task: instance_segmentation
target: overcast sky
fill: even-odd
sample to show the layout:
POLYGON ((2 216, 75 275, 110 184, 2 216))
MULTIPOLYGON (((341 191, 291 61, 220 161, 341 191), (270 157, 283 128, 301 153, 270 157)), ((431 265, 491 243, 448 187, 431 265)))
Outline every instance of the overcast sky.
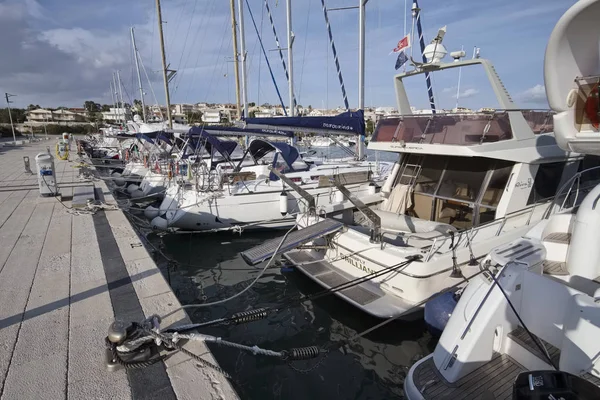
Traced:
MULTIPOLYGON (((0 91, 15 94, 15 106, 26 106, 31 103, 47 107, 82 106, 85 99, 110 104, 109 82, 113 71, 120 70, 126 102, 139 97, 135 76, 129 29, 135 27, 139 51, 158 101, 164 103, 155 0, 0 0, 0 91)), ((463 46, 470 58, 474 46, 481 47, 481 56, 492 61, 513 98, 520 106, 547 108, 543 83, 543 58, 548 37, 555 23, 575 0, 420 0, 421 16, 427 44, 441 26, 448 25, 444 44, 450 52, 463 46)), ((172 103, 235 102, 229 0, 162 0, 163 14, 168 63, 179 72, 171 85, 172 103)), ((295 92, 300 105, 331 108, 344 105, 329 44, 320 0, 292 0, 293 11, 295 92)), ((395 106, 393 83, 395 55, 388 55, 404 32, 404 0, 370 0, 367 6, 366 106, 395 106)), ((330 19, 351 108, 356 107, 358 100, 358 10, 330 11, 330 19)), ((247 8, 245 12, 249 101, 275 104, 279 103, 247 8)), ((276 43, 262 0, 247 0, 262 36, 276 81, 287 106, 288 100, 287 84, 279 56, 273 49, 276 43)), ((475 108, 497 105, 483 72, 478 69, 463 69, 460 105, 475 108)), ((452 70, 435 77, 433 83, 439 107, 452 108, 455 103, 458 70, 452 70)), ((282 46, 286 47, 285 0, 269 0, 282 46)), ((412 77, 408 85, 412 104, 418 107, 427 107, 424 79, 420 77, 412 77)), ((356 0, 325 0, 330 8, 356 5, 356 0)), ((144 77, 147 104, 156 102, 144 77)), ((410 11, 407 25, 410 32, 410 11)))

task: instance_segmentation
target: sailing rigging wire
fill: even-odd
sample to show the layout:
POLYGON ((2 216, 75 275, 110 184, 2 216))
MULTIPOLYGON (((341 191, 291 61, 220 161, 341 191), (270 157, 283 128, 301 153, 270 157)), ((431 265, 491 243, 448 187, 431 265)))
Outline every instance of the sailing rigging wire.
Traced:
POLYGON ((288 115, 279 89, 276 81, 265 49, 257 26, 251 9, 248 0, 245 0, 255 31, 258 37, 258 41, 262 50, 268 68, 277 94, 281 104, 285 116, 288 115))
POLYGON ((349 104, 342 74, 341 68, 339 62, 338 56, 333 37, 330 22, 328 16, 327 8, 325 2, 325 0, 321 0, 326 26, 334 58, 334 60, 340 85, 343 99, 346 110, 349 110, 349 104))
MULTIPOLYGON (((167 60, 171 58, 171 53, 173 49, 176 38, 177 40, 177 35, 184 16, 187 5, 189 0, 184 0, 184 3, 180 9, 178 15, 176 19, 175 29, 171 35, 167 35, 172 32, 164 32, 168 38, 170 36, 170 40, 166 47, 165 51, 167 60)), ((166 27, 168 27, 167 21, 163 17, 163 24, 167 25, 163 29, 166 31, 166 27)), ((167 14, 164 10, 162 14, 167 14)))
MULTIPOLYGON (((218 61, 214 62, 210 80, 209 85, 205 93, 205 98, 209 98, 212 93, 212 88, 216 81, 215 75, 216 73, 217 67, 221 64, 218 61)), ((229 40, 232 41, 232 38, 227 34, 227 30, 231 28, 226 24, 223 25, 224 30, 221 36, 221 40, 218 53, 217 59, 221 58, 224 47, 225 38, 229 36, 229 40)))
MULTIPOLYGON (((277 33, 275 25, 269 5, 268 0, 265 0, 265 6, 271 25, 276 44, 277 48, 282 64, 286 79, 289 85, 290 78, 287 66, 285 60, 277 33)), ((294 94, 293 99, 294 105, 290 105, 290 110, 298 103, 294 94)))
MULTIPOLYGON (((176 93, 182 78, 184 74, 185 68, 182 68, 182 64, 183 58, 186 53, 186 49, 190 31, 191 29, 192 23, 194 20, 195 13, 198 0, 194 0, 194 3, 192 11, 190 15, 188 27, 185 37, 182 50, 181 51, 181 55, 179 61, 177 65, 177 69, 179 70, 179 74, 175 78, 176 83, 172 92, 173 96, 176 93)), ((191 51, 188 51, 188 59, 191 51)))
MULTIPOLYGON (((258 70, 257 89, 257 100, 256 104, 258 105, 262 104, 260 103, 261 85, 261 74, 262 60, 263 59, 259 58, 258 70)), ((263 8, 262 7, 261 18, 260 31, 260 35, 263 36, 264 20, 265 9, 263 8)), ((266 3, 267 0, 265 0, 266 3)))
MULTIPOLYGON (((212 21, 216 6, 216 0, 212 0, 208 7, 204 8, 210 11, 207 13, 203 13, 201 23, 200 21, 200 26, 204 28, 204 29, 199 28, 194 39, 194 43, 200 43, 200 47, 196 51, 196 59, 194 64, 191 82, 188 87, 184 100, 187 101, 189 97, 191 90, 194 86, 198 69, 198 65, 203 48, 206 41, 206 34, 208 30, 208 21, 212 21), (200 38, 197 37, 203 32, 200 38)), ((191 51, 188 55, 188 59, 186 59, 186 65, 187 67, 188 60, 191 55, 191 51)))
POLYGON ((300 80, 298 88, 298 100, 301 101, 302 86, 303 78, 304 68, 306 61, 306 54, 308 39, 307 41, 308 35, 308 26, 309 24, 311 7, 313 0, 308 0, 308 6, 307 15, 304 33, 304 45, 302 61, 300 73, 300 80))
MULTIPOLYGON (((140 55, 139 60, 139 61, 142 67, 142 69, 147 80, 152 96, 154 100, 154 104, 159 104, 150 79, 147 72, 141 56, 140 55)), ((160 117, 163 119, 162 108, 158 107, 160 117)))

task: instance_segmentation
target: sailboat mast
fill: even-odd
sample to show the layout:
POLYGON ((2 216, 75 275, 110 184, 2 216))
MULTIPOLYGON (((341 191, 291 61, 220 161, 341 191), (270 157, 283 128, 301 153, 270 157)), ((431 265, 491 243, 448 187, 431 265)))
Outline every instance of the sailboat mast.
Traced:
POLYGON ((289 76, 288 80, 289 90, 289 97, 290 111, 289 115, 293 117, 296 115, 296 108, 294 92, 293 75, 293 49, 294 35, 292 31, 292 21, 291 4, 291 0, 286 0, 287 38, 287 46, 288 66, 289 76))
POLYGON ((142 82, 139 65, 138 54, 135 38, 134 31, 134 27, 131 27, 131 36, 135 62, 138 81, 140 94, 140 99, 142 107, 142 118, 143 122, 146 122, 146 114, 144 96, 142 82))
POLYGON ((112 75, 112 79, 113 87, 112 85, 113 91, 113 101, 114 101, 117 123, 121 122, 119 102, 117 91, 117 87, 115 73, 114 71, 112 75))
POLYGON ((248 117, 247 83, 246 66, 246 47, 245 40, 244 17, 244 11, 243 0, 238 0, 239 24, 240 42, 241 64, 242 72, 241 70, 242 92, 243 114, 244 118, 248 117))
MULTIPOLYGON (((365 7, 368 0, 359 0, 359 86, 358 90, 359 92, 358 96, 359 98, 358 107, 360 110, 364 110, 365 84, 365 7)), ((364 159, 364 136, 360 135, 357 142, 359 160, 364 159)))
POLYGON ((120 99, 120 110, 122 110, 123 124, 124 126, 126 122, 126 118, 124 106, 124 102, 122 92, 122 87, 120 77, 120 72, 121 71, 117 70, 118 94, 118 95, 120 99))
MULTIPOLYGON (((112 109, 116 111, 115 102, 113 86, 113 80, 112 80, 109 82, 110 86, 111 97, 112 103, 114 108, 112 109)), ((113 79, 114 77, 114 72, 113 74, 113 79)))
POLYGON ((235 82, 236 90, 236 101, 237 115, 239 119, 241 115, 240 90, 239 65, 238 51, 237 30, 237 26, 235 12, 235 0, 230 0, 231 18, 233 43, 233 49, 234 57, 233 55, 234 67, 235 82))
POLYGON ((170 98, 168 81, 167 70, 166 57, 165 52, 163 31, 162 22, 162 17, 160 4, 160 0, 156 0, 158 22, 161 52, 164 85, 166 101, 166 108, 168 123, 169 128, 172 129, 173 125, 172 124, 170 104, 170 98))

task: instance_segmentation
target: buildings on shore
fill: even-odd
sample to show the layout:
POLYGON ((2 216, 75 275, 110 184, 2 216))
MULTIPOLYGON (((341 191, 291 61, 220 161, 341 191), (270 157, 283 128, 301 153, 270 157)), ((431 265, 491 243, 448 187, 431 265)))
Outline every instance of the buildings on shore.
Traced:
MULTIPOLYGON (((236 105, 229 103, 218 104, 210 103, 197 103, 193 104, 182 103, 172 105, 171 114, 173 121, 177 123, 206 124, 210 125, 231 123, 239 119, 236 105)), ((39 108, 27 112, 27 124, 32 125, 52 124, 67 125, 78 125, 92 122, 84 108, 63 108, 54 110, 39 108)), ((134 114, 141 114, 141 109, 124 107, 118 108, 111 108, 107 111, 96 113, 94 118, 97 123, 99 118, 105 123, 113 124, 132 119, 134 114)), ((283 107, 274 105, 264 104, 260 106, 250 103, 248 115, 256 117, 271 117, 284 116, 286 111, 289 115, 289 107, 284 111, 283 107)), ((375 125, 381 118, 399 114, 395 107, 369 107, 364 110, 365 122, 371 121, 375 125)), ((298 115, 307 116, 333 116, 346 111, 342 108, 329 109, 297 106, 298 115)), ((148 121, 160 121, 166 119, 166 107, 158 105, 147 106, 146 117, 148 121)), ((450 110, 440 110, 440 112, 459 113, 468 113, 474 111, 464 108, 450 110)), ((432 110, 422 110, 411 107, 412 114, 429 114, 432 110)))

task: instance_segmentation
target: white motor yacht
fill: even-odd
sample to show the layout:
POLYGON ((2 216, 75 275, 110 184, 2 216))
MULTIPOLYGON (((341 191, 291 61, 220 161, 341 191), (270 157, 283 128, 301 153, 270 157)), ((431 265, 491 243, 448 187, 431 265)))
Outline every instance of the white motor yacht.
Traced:
MULTIPOLYGON (((484 259, 462 294, 433 353, 413 365, 405 380, 404 388, 408 399, 486 398, 497 399, 600 399, 600 248, 597 237, 600 226, 600 184, 584 195, 582 188, 596 185, 600 177, 598 166, 578 174, 566 185, 550 215, 531 227, 524 236, 495 249, 484 259), (563 207, 568 203, 576 203, 573 209, 563 207)), ((554 28, 547 47, 545 62, 545 84, 550 106, 558 113, 554 117, 555 135, 562 148, 596 157, 600 156, 600 147, 598 86, 600 82, 600 57, 598 44, 600 8, 599 0, 580 0, 567 11, 554 28)))
POLYGON ((320 216, 298 217, 299 228, 307 229, 306 237, 297 244, 305 244, 309 239, 323 236, 313 241, 313 247, 287 252, 284 257, 300 271, 325 288, 364 278, 364 282, 334 293, 369 314, 382 318, 398 316, 415 318, 406 311, 419 311, 414 306, 480 270, 476 261, 488 254, 491 249, 520 237, 543 218, 558 188, 583 168, 584 156, 560 149, 552 132, 552 112, 518 110, 489 60, 473 59, 446 63, 436 60, 431 65, 396 75, 394 79, 400 116, 381 119, 369 144, 369 149, 399 153, 399 159, 379 194, 380 200, 375 207, 359 207, 358 218, 345 218, 345 224, 334 232, 318 229, 329 222, 320 216), (405 79, 434 69, 440 71, 460 67, 483 67, 501 108, 482 112, 443 114, 413 115, 405 88, 405 79))

